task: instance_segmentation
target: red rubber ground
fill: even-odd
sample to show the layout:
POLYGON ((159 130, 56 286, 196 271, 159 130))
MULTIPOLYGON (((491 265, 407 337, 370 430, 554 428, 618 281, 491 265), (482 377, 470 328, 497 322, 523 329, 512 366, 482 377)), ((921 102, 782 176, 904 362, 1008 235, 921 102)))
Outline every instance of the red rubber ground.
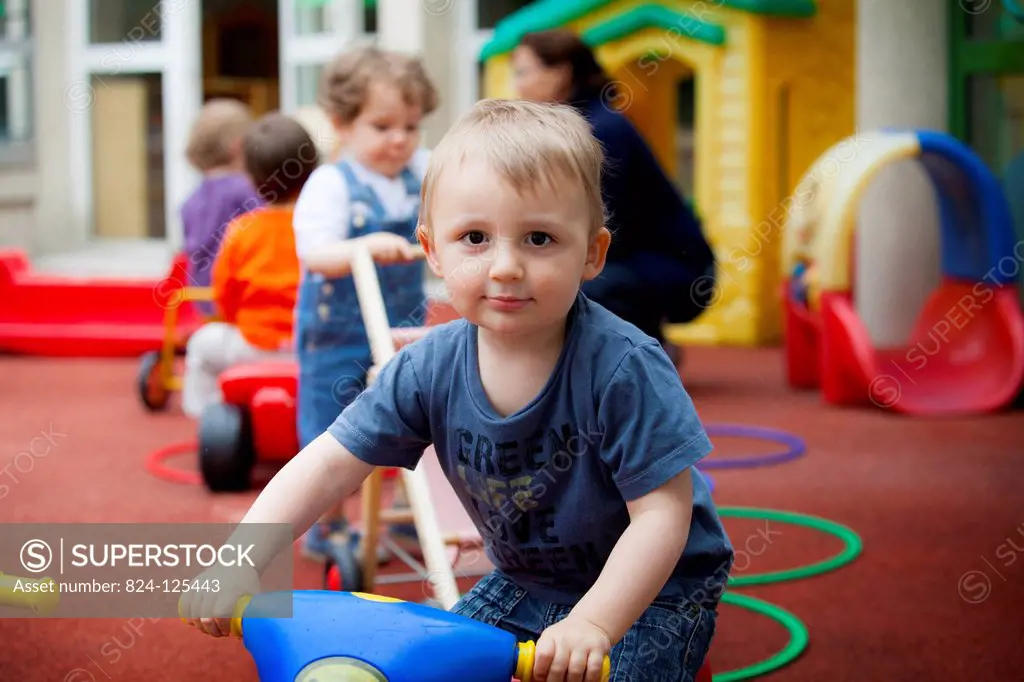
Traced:
MULTIPOLYGON (((817 578, 744 590, 790 610, 805 622, 811 635, 810 649, 793 664, 761 680, 792 682, 843 682, 923 680, 993 682, 1019 679, 1024 662, 1019 609, 1024 600, 1024 542, 1024 504, 1020 492, 1024 438, 1021 413, 944 421, 907 420, 878 411, 823 407, 819 395, 786 389, 781 351, 688 350, 685 381, 705 421, 755 424, 790 431, 806 438, 809 453, 798 461, 766 469, 716 472, 718 504, 779 508, 822 516, 850 526, 862 535, 865 554, 850 566, 817 578)), ((0 357, 0 485, 0 522, 235 522, 243 515, 256 492, 212 497, 199 486, 163 481, 146 472, 146 453, 194 437, 194 429, 173 405, 168 414, 146 415, 134 395, 135 360, 64 360, 0 357)), ((254 666, 238 642, 201 636, 175 619, 165 621, 0 619, 0 680, 26 682, 179 682, 210 679, 255 682, 254 666)), ((737 574, 775 570, 813 562, 837 552, 839 542, 803 529, 729 518, 726 525, 737 549, 737 574)), ((785 632, 769 620, 724 606, 712 652, 716 671, 733 669, 767 657, 785 645, 785 632)), ((295 585, 301 588, 320 588, 323 567, 296 556, 295 585)), ((718 440, 721 456, 751 454, 752 442, 718 440)), ((421 600, 424 591, 414 584, 386 588, 385 594, 421 600)), ((186 467, 188 457, 168 461, 168 466, 186 467)))

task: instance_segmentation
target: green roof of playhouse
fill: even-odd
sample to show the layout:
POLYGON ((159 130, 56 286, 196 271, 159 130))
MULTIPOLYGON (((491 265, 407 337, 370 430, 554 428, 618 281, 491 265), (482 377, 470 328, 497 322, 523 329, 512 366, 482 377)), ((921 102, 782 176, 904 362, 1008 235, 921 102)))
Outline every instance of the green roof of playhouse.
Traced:
MULTIPOLYGON (((484 60, 511 51, 527 33, 561 27, 616 0, 538 0, 497 23, 492 39, 481 49, 480 59, 484 60)), ((660 4, 647 4, 613 17, 582 34, 583 40, 593 47, 617 39, 646 28, 677 28, 693 38, 708 43, 719 45, 725 43, 725 30, 721 26, 697 19, 690 14, 672 10, 660 4)), ((815 0, 711 0, 718 5, 737 10, 768 16, 802 18, 814 16, 816 12, 815 0)))

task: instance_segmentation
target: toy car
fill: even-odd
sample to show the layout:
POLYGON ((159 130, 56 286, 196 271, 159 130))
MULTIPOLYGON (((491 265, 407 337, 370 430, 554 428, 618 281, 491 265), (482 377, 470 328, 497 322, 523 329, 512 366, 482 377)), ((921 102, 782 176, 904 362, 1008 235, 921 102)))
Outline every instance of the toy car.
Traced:
POLYGON ((212 404, 201 415, 198 430, 198 454, 201 474, 207 488, 215 492, 243 491, 250 488, 252 472, 257 462, 284 464, 298 452, 296 425, 296 403, 298 368, 295 360, 281 360, 238 365, 221 374, 219 383, 225 402, 212 404))

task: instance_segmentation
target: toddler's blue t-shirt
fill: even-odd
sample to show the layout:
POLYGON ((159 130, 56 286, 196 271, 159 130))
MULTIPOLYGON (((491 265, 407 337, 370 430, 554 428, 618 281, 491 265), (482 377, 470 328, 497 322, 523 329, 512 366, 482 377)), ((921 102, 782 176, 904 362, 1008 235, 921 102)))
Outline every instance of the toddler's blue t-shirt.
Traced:
MULTIPOLYGON (((705 457, 713 449, 677 372, 657 341, 580 294, 569 314, 564 348, 548 383, 529 404, 504 418, 491 407, 478 370, 477 327, 461 319, 435 328, 423 339, 402 349, 381 370, 375 382, 341 413, 328 432, 357 457, 373 465, 415 468, 426 447, 433 443, 442 469, 485 540, 487 555, 499 570, 541 600, 574 605, 596 581, 610 553, 630 522, 626 502, 651 492, 705 457)), ((732 565, 733 551, 711 499, 708 485, 699 472, 693 469, 693 506, 688 544, 661 596, 683 596, 712 607, 717 604, 732 565)))

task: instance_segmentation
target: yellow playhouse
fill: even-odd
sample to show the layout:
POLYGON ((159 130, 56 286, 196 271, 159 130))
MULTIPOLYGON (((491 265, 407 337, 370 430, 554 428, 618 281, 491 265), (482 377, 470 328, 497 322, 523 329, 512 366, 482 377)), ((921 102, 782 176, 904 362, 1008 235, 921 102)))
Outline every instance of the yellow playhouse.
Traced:
POLYGON ((677 90, 679 82, 694 78, 693 170, 694 200, 718 260, 719 293, 712 307, 693 323, 668 329, 668 336, 677 343, 764 345, 776 343, 781 335, 780 271, 781 231, 798 196, 790 196, 802 175, 829 147, 854 132, 855 0, 759 0, 538 0, 500 22, 480 55, 485 65, 484 96, 513 97, 509 55, 525 33, 564 26, 579 32, 619 87, 620 94, 610 104, 623 110, 636 124, 672 178, 677 176, 677 90))

